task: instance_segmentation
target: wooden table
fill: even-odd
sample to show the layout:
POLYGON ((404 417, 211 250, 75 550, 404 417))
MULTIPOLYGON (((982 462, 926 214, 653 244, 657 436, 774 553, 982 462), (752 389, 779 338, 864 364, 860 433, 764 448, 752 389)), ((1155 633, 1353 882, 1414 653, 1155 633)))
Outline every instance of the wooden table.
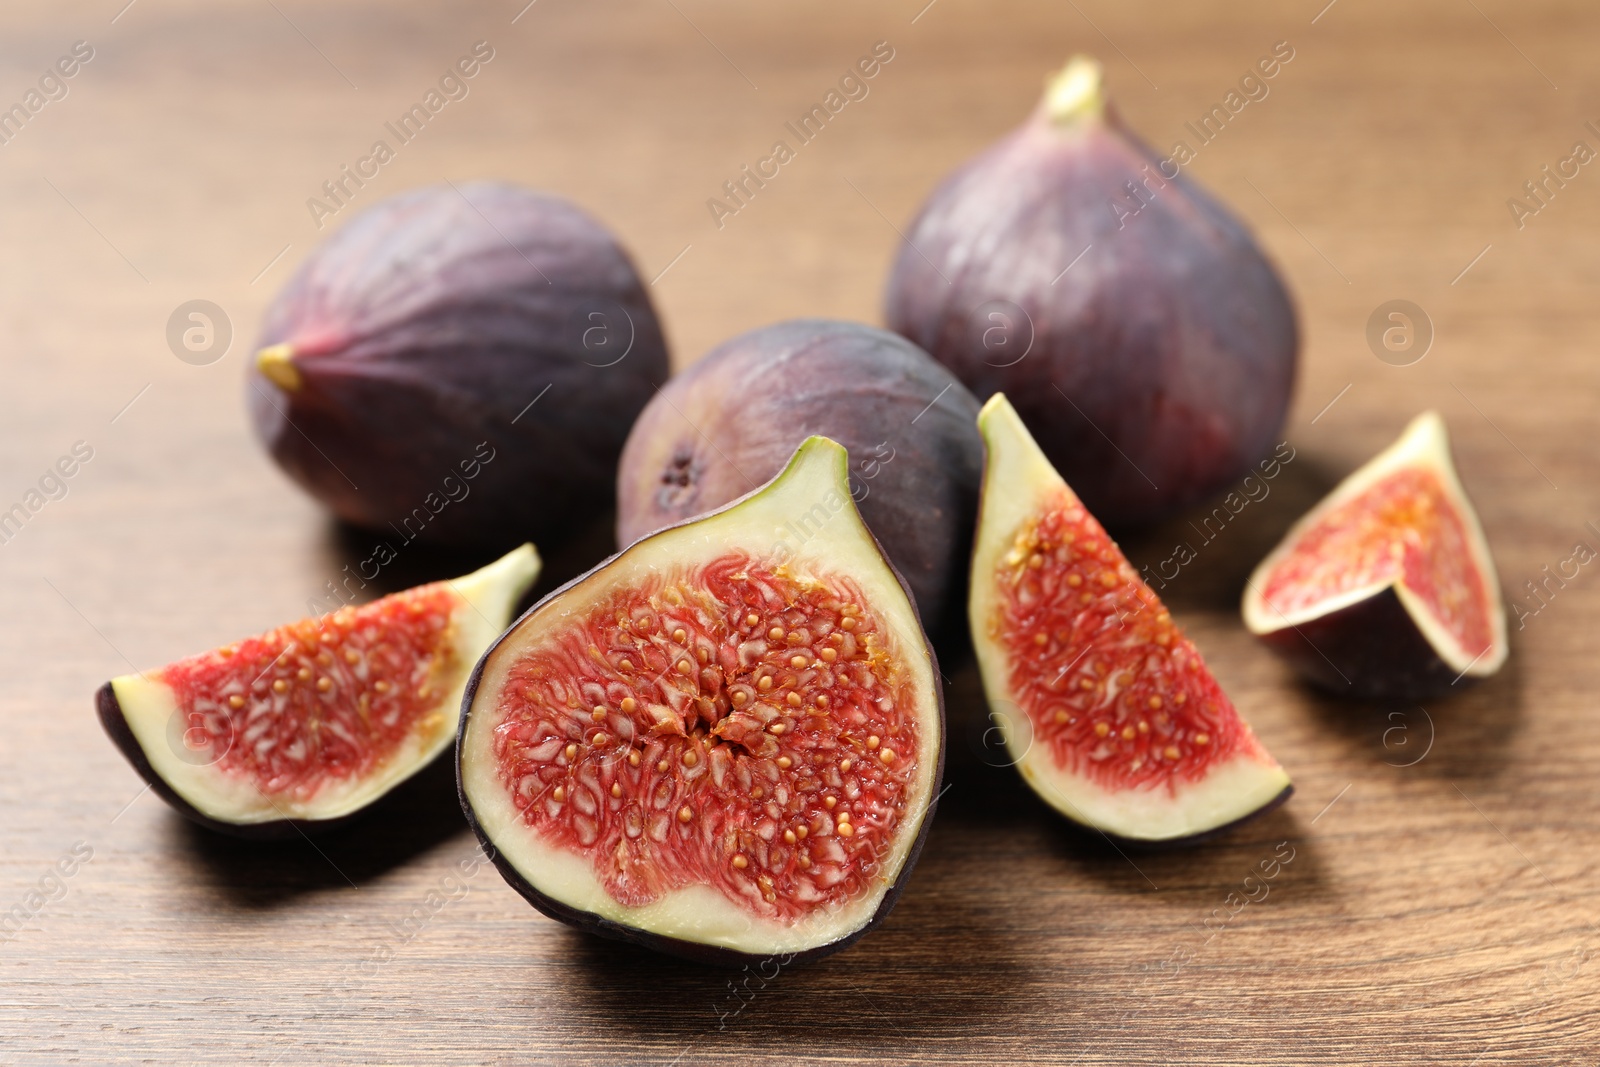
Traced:
MULTIPOLYGON (((1599 658, 1600 578, 1586 570, 1515 634, 1508 668, 1468 694, 1400 714, 1312 696, 1243 633, 1236 606, 1245 573, 1299 512, 1427 406, 1444 411, 1512 599, 1600 519, 1596 426, 1600 173, 1588 166, 1519 230, 1505 202, 1580 139, 1600 148, 1594 5, 1467 0, 1208 3, 897 0, 893 3, 484 1, 211 4, 196 0, 7 3, 0 17, 0 104, 20 98, 79 39, 95 54, 0 152, 0 316, 7 373, 0 397, 0 507, 9 507, 79 440, 94 456, 0 553, 4 740, 0 742, 0 910, 44 884, 53 896, 0 951, 0 1061, 36 1063, 914 1062, 1480 1064, 1593 1062, 1600 1055, 1599 658), (241 368, 265 303, 319 236, 304 203, 479 39, 495 58, 357 201, 444 179, 501 176, 571 195, 625 235, 653 289, 680 365, 732 332, 798 314, 877 320, 882 281, 904 224, 937 177, 1022 118, 1048 71, 1077 49, 1100 54, 1128 119, 1163 148, 1281 39, 1296 57, 1191 168, 1252 223, 1293 284, 1303 317, 1305 363, 1288 432, 1301 457, 1172 587, 1168 601, 1299 788, 1288 807, 1214 844, 1185 852, 1122 855, 1067 828, 970 743, 977 688, 970 666, 957 676, 948 793, 911 886, 884 927, 842 956, 779 974, 735 1016, 728 975, 593 940, 541 918, 485 867, 442 903, 430 896, 475 848, 438 774, 341 834, 264 848, 194 830, 146 791, 95 723, 90 696, 99 682, 292 619, 352 549, 259 451, 244 418, 241 368), (859 100, 720 229, 704 203, 880 39, 896 54, 859 100), (1372 309, 1400 297, 1424 307, 1437 333, 1426 359, 1403 368, 1378 361, 1363 336, 1372 309), (225 357, 206 367, 179 362, 164 337, 172 309, 197 298, 224 308, 236 336, 225 357), (1218 923, 1246 874, 1286 842, 1293 855, 1265 899, 1218 923)), ((1136 564, 1166 557, 1177 526, 1128 543, 1136 564)), ((405 581, 449 565, 422 559, 405 581)))

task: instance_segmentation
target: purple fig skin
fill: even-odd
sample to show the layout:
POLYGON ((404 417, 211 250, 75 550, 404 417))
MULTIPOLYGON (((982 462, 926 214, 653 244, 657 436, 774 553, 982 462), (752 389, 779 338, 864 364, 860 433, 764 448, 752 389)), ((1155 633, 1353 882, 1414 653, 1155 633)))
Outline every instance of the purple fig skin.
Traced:
POLYGON ((852 491, 864 519, 908 584, 925 627, 938 638, 960 624, 967 559, 971 546, 984 450, 976 428, 977 402, 953 375, 914 345, 887 331, 856 323, 811 319, 778 323, 731 338, 671 380, 643 410, 624 448, 617 484, 617 537, 623 547, 656 530, 712 512, 778 475, 800 443, 815 433, 839 441, 850 452, 852 491))
POLYGON ((1269 647, 1317 687, 1338 696, 1377 701, 1415 701, 1435 698, 1467 687, 1478 679, 1457 673, 1438 655, 1394 590, 1391 586, 1368 598, 1312 620, 1260 636, 1269 647))
POLYGON ((1024 125, 947 177, 920 210, 897 257, 886 294, 886 322, 953 370, 980 400, 1003 390, 1033 431, 1045 452, 1095 516, 1108 526, 1127 527, 1167 517, 1233 483, 1279 438, 1295 379, 1298 344, 1296 316, 1282 281, 1239 220, 1181 173, 1167 178, 1161 158, 1134 135, 1100 99, 1097 67, 1086 113, 1053 117, 1048 98, 1024 125))
POLYGON ((608 512, 616 464, 631 421, 670 372, 665 341, 651 302, 626 252, 603 226, 563 199, 503 183, 467 183, 424 188, 386 199, 356 216, 315 250, 272 304, 265 319, 259 347, 288 346, 294 369, 269 378, 257 363, 250 368, 247 393, 257 433, 285 472, 339 517, 350 523, 436 544, 500 549, 528 540, 555 545, 608 512))

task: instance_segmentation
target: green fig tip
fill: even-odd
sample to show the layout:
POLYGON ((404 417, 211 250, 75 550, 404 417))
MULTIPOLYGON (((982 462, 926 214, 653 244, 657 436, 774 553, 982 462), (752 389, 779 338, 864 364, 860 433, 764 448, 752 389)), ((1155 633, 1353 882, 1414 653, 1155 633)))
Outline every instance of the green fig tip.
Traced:
POLYGON ((269 380, 286 392, 295 393, 303 384, 300 372, 293 360, 293 347, 288 344, 280 344, 258 350, 255 358, 257 369, 269 380))
POLYGON ((1100 117, 1104 112, 1103 69, 1100 63, 1092 57, 1080 54, 1072 57, 1066 65, 1049 79, 1044 98, 1045 113, 1053 124, 1068 124, 1100 117))

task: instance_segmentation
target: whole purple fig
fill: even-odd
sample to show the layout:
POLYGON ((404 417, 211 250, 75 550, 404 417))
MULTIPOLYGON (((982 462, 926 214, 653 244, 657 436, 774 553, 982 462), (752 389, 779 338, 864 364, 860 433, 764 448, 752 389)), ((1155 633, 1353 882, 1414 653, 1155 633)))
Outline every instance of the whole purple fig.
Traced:
POLYGON ((609 512, 617 460, 632 421, 670 371, 665 342, 647 293, 625 251, 605 228, 566 200, 504 183, 468 183, 419 189, 386 199, 358 215, 313 251, 269 309, 247 391, 256 429, 273 456, 292 478, 343 520, 410 540, 486 548, 523 542, 556 543, 609 512))
POLYGON ((1281 431, 1295 376, 1298 342, 1294 311, 1282 281, 1239 220, 1180 172, 1194 151, 1182 143, 1165 159, 1137 139, 1105 100, 1099 63, 1079 56, 1052 80, 1039 107, 1024 125, 949 176, 922 207, 893 268, 886 299, 887 323, 951 368, 981 399, 1003 390, 1051 460, 1093 513, 1107 524, 1126 525, 1157 520, 1220 490, 1244 474, 1281 431))
MULTIPOLYGON (((656 529, 705 514, 762 485, 782 470, 797 446, 813 434, 833 438, 849 451, 852 494, 866 523, 912 591, 926 628, 938 637, 964 618, 960 595, 971 545, 982 459, 976 401, 951 373, 901 336, 861 324, 823 320, 794 320, 756 329, 726 341, 672 379, 644 409, 627 441, 617 481, 618 541, 624 547, 656 529)), ((772 535, 793 550, 819 535, 828 509, 814 509, 772 535)))

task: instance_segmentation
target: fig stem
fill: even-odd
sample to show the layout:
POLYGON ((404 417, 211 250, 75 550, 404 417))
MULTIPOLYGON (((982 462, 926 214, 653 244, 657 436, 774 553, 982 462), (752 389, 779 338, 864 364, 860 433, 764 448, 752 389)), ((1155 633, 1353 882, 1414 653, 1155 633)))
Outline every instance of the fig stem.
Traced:
POLYGON ((280 388, 287 392, 297 392, 304 382, 301 375, 293 360, 293 350, 291 345, 285 343, 264 348, 256 353, 256 367, 263 375, 280 388))
POLYGON ((1076 55, 1048 81, 1044 99, 1044 110, 1051 123, 1057 125, 1070 125, 1086 120, 1099 118, 1104 114, 1103 70, 1100 63, 1092 57, 1085 55, 1076 55))

